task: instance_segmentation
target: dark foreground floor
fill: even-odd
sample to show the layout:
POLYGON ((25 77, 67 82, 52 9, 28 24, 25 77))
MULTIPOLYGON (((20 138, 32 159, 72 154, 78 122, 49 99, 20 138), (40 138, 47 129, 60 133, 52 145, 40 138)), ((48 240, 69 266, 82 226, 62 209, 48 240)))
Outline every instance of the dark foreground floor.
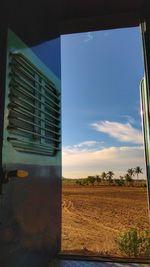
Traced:
POLYGON ((105 262, 94 262, 88 261, 72 260, 53 260, 49 265, 48 267, 81 267, 79 266, 84 267, 150 267, 150 264, 146 264, 132 263, 117 263, 111 262, 113 263, 105 262))

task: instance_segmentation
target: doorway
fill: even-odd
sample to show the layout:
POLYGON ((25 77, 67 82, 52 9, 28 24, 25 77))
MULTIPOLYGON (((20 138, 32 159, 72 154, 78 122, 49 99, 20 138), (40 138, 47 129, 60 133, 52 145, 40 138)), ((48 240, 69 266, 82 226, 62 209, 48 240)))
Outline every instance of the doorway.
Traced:
POLYGON ((149 245, 145 245, 150 238, 148 212, 147 185, 144 149, 144 139, 142 131, 140 96, 140 82, 144 74, 144 65, 142 57, 142 46, 140 28, 131 28, 91 32, 62 36, 61 45, 62 79, 62 126, 63 144, 62 165, 63 171, 62 186, 63 190, 62 213, 62 252, 75 254, 123 257, 133 257, 144 258, 149 256, 149 245))

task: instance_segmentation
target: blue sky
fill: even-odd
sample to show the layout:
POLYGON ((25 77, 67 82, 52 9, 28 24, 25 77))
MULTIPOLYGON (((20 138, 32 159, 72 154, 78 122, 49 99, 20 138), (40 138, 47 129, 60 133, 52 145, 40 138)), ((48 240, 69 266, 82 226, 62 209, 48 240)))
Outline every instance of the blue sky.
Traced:
POLYGON ((72 178, 81 177, 85 177, 89 175, 99 174, 103 171, 113 170, 117 177, 123 174, 127 169, 138 165, 144 168, 143 138, 141 130, 140 103, 139 84, 144 72, 142 53, 141 37, 139 28, 130 28, 126 29, 122 29, 92 32, 67 35, 61 37, 61 65, 62 87, 62 129, 63 151, 63 176, 72 178))

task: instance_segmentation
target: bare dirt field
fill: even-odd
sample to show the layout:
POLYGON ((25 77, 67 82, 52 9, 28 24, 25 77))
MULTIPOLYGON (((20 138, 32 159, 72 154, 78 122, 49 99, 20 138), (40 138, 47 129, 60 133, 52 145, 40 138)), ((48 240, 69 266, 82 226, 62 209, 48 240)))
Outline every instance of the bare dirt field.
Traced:
POLYGON ((116 244, 115 240, 119 233, 130 228, 136 228, 140 230, 149 229, 147 197, 147 193, 145 188, 110 186, 87 186, 67 185, 63 185, 62 218, 62 251, 72 252, 76 252, 80 251, 84 252, 91 251, 101 255, 122 256, 116 244))

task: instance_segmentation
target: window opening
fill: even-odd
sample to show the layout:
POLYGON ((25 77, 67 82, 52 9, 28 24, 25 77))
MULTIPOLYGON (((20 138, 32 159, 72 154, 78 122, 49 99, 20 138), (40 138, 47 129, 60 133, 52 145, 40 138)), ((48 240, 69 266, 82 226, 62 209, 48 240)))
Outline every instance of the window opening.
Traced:
POLYGON ((142 60, 142 49, 139 28, 129 28, 67 35, 62 37, 62 104, 63 167, 62 190, 63 194, 62 209, 62 253, 69 254, 91 255, 143 259, 150 257, 150 228, 148 214, 147 185, 145 166, 143 138, 140 114, 140 82, 144 74, 144 68, 142 60))

